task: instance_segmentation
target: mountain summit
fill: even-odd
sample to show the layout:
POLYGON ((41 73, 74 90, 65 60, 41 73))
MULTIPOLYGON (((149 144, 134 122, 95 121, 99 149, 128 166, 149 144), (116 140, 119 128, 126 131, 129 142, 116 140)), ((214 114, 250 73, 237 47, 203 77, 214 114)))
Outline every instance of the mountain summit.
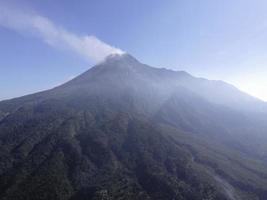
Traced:
POLYGON ((267 135, 266 104, 261 101, 242 92, 230 85, 221 81, 213 81, 194 77, 185 72, 154 68, 140 62, 129 54, 111 55, 103 61, 69 82, 50 90, 14 99, 0 102, 0 199, 9 200, 13 199, 24 200, 54 199, 64 200, 97 199, 158 200, 203 200, 267 200, 267 161, 266 157, 267 135))
POLYGON ((103 86, 120 88, 123 87, 133 87, 140 91, 145 87, 152 87, 158 91, 154 94, 161 93, 172 95, 173 91, 176 91, 178 87, 187 90, 212 103, 222 105, 236 110, 243 111, 258 112, 267 113, 267 105, 266 103, 240 91, 233 86, 222 81, 211 81, 206 79, 194 77, 183 71, 174 71, 163 68, 154 68, 138 61, 137 59, 130 55, 125 53, 126 54, 113 54, 107 57, 103 62, 96 65, 86 72, 64 85, 64 86, 68 85, 69 87, 76 84, 77 87, 86 86, 85 90, 87 90, 97 83, 97 87, 101 87, 103 86))

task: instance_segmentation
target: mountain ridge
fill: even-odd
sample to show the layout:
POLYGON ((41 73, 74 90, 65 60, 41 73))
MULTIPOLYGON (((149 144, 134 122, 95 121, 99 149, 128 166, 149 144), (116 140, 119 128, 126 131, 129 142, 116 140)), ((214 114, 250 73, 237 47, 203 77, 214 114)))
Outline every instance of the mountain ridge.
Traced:
POLYGON ((265 200, 267 196, 267 156, 266 114, 262 113, 257 101, 236 90, 219 83, 196 78, 186 73, 154 68, 141 63, 128 54, 123 57, 113 56, 70 81, 53 89, 24 97, 0 102, 0 198, 5 200, 18 199, 24 200, 53 199, 68 200, 93 199, 91 200, 112 199, 198 200, 202 199, 217 200, 265 200))
MULTIPOLYGON (((172 82, 174 81, 178 82, 179 79, 185 79, 188 82, 184 83, 180 80, 179 86, 185 87, 195 93, 207 99, 213 103, 216 103, 228 106, 234 102, 234 108, 267 113, 267 103, 261 100, 247 94, 239 90, 239 89, 232 85, 220 80, 207 80, 209 79, 195 77, 184 71, 176 71, 164 68, 155 68, 145 64, 140 63, 137 59, 130 55, 125 53, 121 55, 117 54, 113 54, 109 56, 103 61, 88 70, 75 78, 61 85, 45 91, 55 90, 63 86, 72 84, 78 80, 79 83, 84 79, 91 79, 103 74, 107 73, 110 77, 110 73, 119 74, 123 72, 122 76, 126 76, 130 74, 137 74, 144 73, 140 75, 142 75, 146 78, 152 78, 156 79, 153 81, 169 81, 169 84, 177 84, 172 82), (238 95, 233 98, 230 96, 234 93, 238 93, 238 95), (221 100, 225 95, 229 95, 226 100, 221 100), (215 95, 208 97, 210 92, 215 95), (255 104, 260 104, 257 105, 255 109, 255 104), (188 87, 189 83, 191 85, 188 87), (115 70, 117 67, 117 71, 115 70), (153 76, 151 77, 151 73, 153 76), (208 90, 205 88, 209 88, 208 90)), ((42 92, 38 92, 37 94, 42 94, 42 92)), ((30 95, 26 95, 22 97, 26 97, 30 95)), ((8 101, 13 99, 5 100, 3 101, 8 101)), ((21 98, 19 97, 14 99, 21 98)))

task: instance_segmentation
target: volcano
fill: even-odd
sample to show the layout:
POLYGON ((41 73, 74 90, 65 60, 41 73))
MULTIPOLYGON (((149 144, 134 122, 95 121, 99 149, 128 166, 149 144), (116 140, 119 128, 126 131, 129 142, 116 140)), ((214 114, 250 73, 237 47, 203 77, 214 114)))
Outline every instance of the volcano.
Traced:
POLYGON ((183 71, 174 71, 162 68, 154 68, 140 62, 128 53, 121 55, 110 55, 105 60, 74 79, 58 87, 38 93, 0 102, 0 199, 7 200, 109 200, 207 200, 267 200, 267 104, 222 81, 213 81, 195 77, 183 71))

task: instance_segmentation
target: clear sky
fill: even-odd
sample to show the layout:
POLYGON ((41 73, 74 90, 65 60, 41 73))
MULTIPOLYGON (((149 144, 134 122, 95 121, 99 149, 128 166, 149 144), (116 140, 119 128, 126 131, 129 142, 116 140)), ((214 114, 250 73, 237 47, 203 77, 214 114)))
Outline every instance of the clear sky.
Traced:
POLYGON ((194 75, 212 79, 219 79, 233 84, 242 90, 248 93, 267 101, 267 0, 152 0, 55 0, 0 0, 0 100, 19 96, 50 88, 60 84, 85 71, 109 52, 128 52, 144 63, 154 66, 170 68, 178 70, 184 70, 194 75))

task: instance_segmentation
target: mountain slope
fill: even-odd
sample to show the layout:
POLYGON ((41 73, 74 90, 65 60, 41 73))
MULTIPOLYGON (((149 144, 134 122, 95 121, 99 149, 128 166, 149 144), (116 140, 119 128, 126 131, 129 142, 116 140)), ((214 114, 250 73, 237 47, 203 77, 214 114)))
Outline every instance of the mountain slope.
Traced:
POLYGON ((54 89, 0 103, 0 199, 143 199, 223 199, 258 199, 263 200, 267 198, 267 165, 266 161, 267 141, 266 104, 241 92, 225 83, 196 78, 186 73, 155 68, 142 64, 130 55, 126 54, 121 56, 113 55, 78 77, 54 89))

